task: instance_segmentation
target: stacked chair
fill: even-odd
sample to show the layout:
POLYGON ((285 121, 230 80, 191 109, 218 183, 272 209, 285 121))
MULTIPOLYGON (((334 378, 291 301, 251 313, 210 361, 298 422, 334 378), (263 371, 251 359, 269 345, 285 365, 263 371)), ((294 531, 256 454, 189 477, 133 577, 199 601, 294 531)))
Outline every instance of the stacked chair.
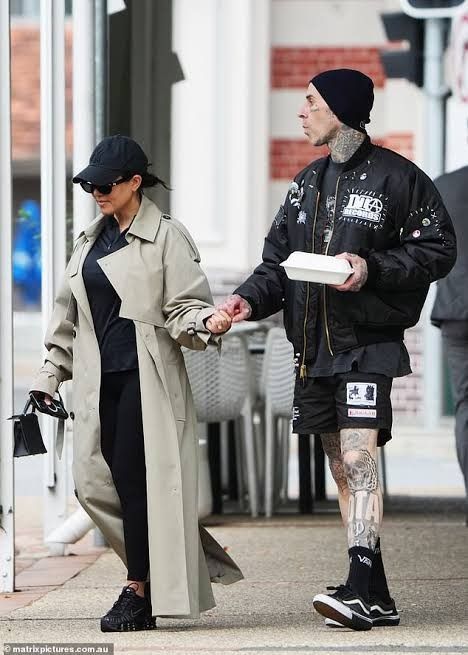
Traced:
POLYGON ((268 331, 265 346, 259 394, 263 402, 263 416, 265 440, 264 497, 265 515, 271 518, 275 503, 279 500, 286 501, 287 497, 290 426, 292 415, 295 375, 292 344, 286 338, 285 329, 278 327, 273 327, 268 331))
POLYGON ((221 354, 214 348, 209 348, 205 351, 197 351, 182 349, 192 390, 198 421, 202 423, 218 423, 222 425, 233 419, 236 423, 236 453, 239 493, 239 499, 242 505, 244 496, 243 483, 243 463, 245 459, 248 494, 251 516, 258 516, 259 506, 257 463, 254 440, 252 402, 251 362, 245 339, 241 337, 231 336, 224 339, 221 354))

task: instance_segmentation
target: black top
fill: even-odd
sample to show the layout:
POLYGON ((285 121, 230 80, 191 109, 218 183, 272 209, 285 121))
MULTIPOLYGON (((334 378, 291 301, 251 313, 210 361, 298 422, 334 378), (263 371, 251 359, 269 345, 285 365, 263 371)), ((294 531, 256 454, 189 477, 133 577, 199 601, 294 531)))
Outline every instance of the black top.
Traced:
POLYGON ((330 158, 322 179, 320 194, 320 199, 317 213, 316 234, 316 243, 314 248, 314 252, 325 254, 333 229, 335 206, 335 197, 337 182, 344 169, 344 164, 335 163, 330 158))
MULTIPOLYGON (((411 371, 409 355, 404 344, 400 341, 371 344, 333 355, 329 351, 325 330, 322 303, 318 303, 316 331, 316 356, 311 365, 307 367, 308 377, 326 377, 355 370, 360 372, 381 374, 391 378, 408 375, 411 371)), ((320 198, 317 215, 315 252, 325 253, 333 228, 335 204, 335 192, 338 178, 343 170, 345 164, 336 164, 330 159, 323 177, 320 194, 320 198)))
POLYGON ((468 321, 468 224, 468 166, 467 166, 441 176, 435 180, 435 184, 452 219, 457 240, 458 256, 455 265, 446 277, 437 281, 437 293, 431 316, 431 320, 434 325, 440 326, 443 321, 461 320, 468 321))
POLYGON ((120 233, 118 221, 112 216, 105 221, 104 226, 88 254, 83 265, 83 278, 86 289, 96 335, 101 355, 101 367, 102 373, 124 371, 138 368, 135 328, 133 321, 119 317, 121 300, 98 263, 99 259, 116 251, 128 245, 125 235, 127 231, 120 233))

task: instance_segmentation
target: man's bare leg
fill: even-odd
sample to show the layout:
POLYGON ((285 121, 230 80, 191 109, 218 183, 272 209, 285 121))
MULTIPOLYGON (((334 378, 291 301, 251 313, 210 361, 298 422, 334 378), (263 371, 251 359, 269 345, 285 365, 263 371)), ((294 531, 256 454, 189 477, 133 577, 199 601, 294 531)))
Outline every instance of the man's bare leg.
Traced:
MULTIPOLYGON (((350 495, 347 478, 344 468, 343 459, 341 451, 341 437, 340 432, 334 433, 325 433, 321 435, 324 451, 328 457, 329 467, 337 487, 340 510, 344 526, 348 532, 349 499, 350 495)), ((377 605, 384 608, 380 613, 375 611, 374 620, 375 625, 399 625, 399 617, 389 593, 385 572, 380 550, 380 543, 378 539, 374 557, 370 582, 370 591, 375 603, 377 598, 377 605), (389 612, 390 605, 393 609, 389 612)), ((380 506, 379 526, 382 522, 383 505, 380 501, 380 506)), ((327 625, 337 626, 341 624, 333 621, 328 621, 327 625)), ((381 499, 381 492, 379 488, 379 496, 381 499)))
POLYGON ((383 501, 379 483, 377 467, 377 442, 378 430, 372 429, 342 429, 341 434, 341 448, 343 464, 350 494, 348 512, 348 547, 363 547, 373 551, 377 542, 383 513, 383 501))
POLYGON ((346 476, 343 465, 343 461, 341 451, 341 436, 339 432, 333 433, 325 433, 321 435, 322 444, 324 451, 328 458, 329 467, 333 478, 337 486, 339 506, 344 526, 347 530, 349 507, 349 490, 346 476))
POLYGON ((348 518, 347 526, 350 567, 347 585, 357 594, 367 602, 369 597, 369 585, 375 548, 378 540, 383 510, 382 496, 379 484, 377 466, 377 442, 378 430, 372 429, 342 429, 341 434, 341 448, 343 467, 349 489, 348 518))

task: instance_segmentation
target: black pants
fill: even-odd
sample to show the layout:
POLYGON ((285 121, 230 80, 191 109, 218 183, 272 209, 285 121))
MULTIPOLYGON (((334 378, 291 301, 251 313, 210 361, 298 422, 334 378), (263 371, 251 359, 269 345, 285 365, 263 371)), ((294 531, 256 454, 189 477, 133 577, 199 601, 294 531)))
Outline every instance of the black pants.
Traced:
POLYGON ((459 321, 444 321, 441 326, 443 341, 448 361, 455 405, 455 429, 457 457, 463 475, 468 501, 468 321, 461 320, 459 321))
POLYGON ((146 580, 149 568, 146 477, 141 401, 138 369, 120 372, 103 374, 100 394, 101 449, 105 460, 110 468, 116 489, 121 502, 128 573, 128 580, 146 580))

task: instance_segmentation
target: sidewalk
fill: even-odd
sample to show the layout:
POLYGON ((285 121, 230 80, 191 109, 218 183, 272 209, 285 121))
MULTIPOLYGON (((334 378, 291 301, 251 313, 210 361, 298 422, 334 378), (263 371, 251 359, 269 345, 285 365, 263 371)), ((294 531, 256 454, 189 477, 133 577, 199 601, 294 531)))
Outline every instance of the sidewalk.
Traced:
POLYGON ((106 635, 99 631, 99 618, 112 604, 124 581, 124 568, 112 551, 94 548, 90 535, 71 548, 75 555, 62 558, 43 558, 38 533, 28 549, 21 545, 17 564, 25 566, 18 576, 18 586, 25 590, 13 595, 28 602, 22 606, 6 605, 10 600, 0 597, 0 642, 114 643, 115 653, 217 653, 225 655, 232 653, 346 653, 360 655, 364 653, 400 653, 437 654, 468 653, 468 529, 464 524, 462 499, 442 500, 395 498, 388 506, 382 538, 383 552, 390 584, 401 614, 400 627, 377 628, 367 633, 327 629, 321 617, 313 611, 311 601, 314 594, 325 590, 326 585, 342 582, 347 565, 344 536, 334 502, 326 502, 318 507, 319 513, 306 517, 283 514, 270 520, 233 516, 211 517, 207 524, 215 537, 224 545, 243 569, 245 580, 230 587, 214 586, 218 607, 204 614, 200 621, 159 619, 157 631, 106 635))

